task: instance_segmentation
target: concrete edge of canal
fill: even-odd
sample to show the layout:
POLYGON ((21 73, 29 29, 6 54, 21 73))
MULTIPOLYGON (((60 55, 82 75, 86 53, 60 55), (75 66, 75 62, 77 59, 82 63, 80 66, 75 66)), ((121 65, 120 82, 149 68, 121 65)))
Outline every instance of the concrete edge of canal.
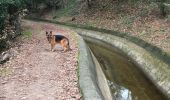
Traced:
MULTIPOLYGON (((113 35, 101 33, 101 32, 90 31, 84 30, 77 30, 77 31, 85 40, 89 38, 88 37, 102 41, 119 49, 131 59, 132 59, 134 63, 138 65, 139 69, 143 71, 144 73, 159 90, 165 95, 169 98, 170 98, 170 65, 167 64, 163 62, 163 61, 152 55, 144 49, 141 47, 123 38, 118 37, 113 35)), ((96 78, 101 76, 97 76, 94 66, 97 64, 94 61, 94 59, 93 54, 90 53, 89 49, 83 41, 82 39, 78 41, 81 43, 79 44, 80 52, 79 62, 80 72, 80 86, 83 91, 82 87, 85 89, 83 93, 86 99, 85 93, 90 94, 92 94, 88 92, 93 90, 91 89, 93 88, 88 87, 90 84, 95 90, 94 95, 94 97, 96 93, 97 100, 100 100, 97 98, 103 98, 103 94, 105 97, 109 97, 107 96, 106 96, 110 90, 108 88, 107 90, 108 92, 104 94, 100 91, 101 85, 99 86, 97 81, 96 78), (87 82, 86 79, 88 77, 92 78, 91 79, 91 83, 87 82), (88 74, 87 77, 83 77, 86 75, 84 75, 85 73, 88 74), (87 85, 85 86, 81 86, 82 84, 87 85), (84 71, 87 70, 87 72, 84 71), (91 85, 93 84, 94 86, 91 85)), ((109 96, 111 97, 111 95, 109 92, 109 96)))
POLYGON ((100 65, 88 47, 82 37, 78 36, 79 46, 79 58, 78 62, 79 70, 79 81, 80 87, 83 97, 84 100, 92 100, 93 97, 93 100, 112 100, 112 97, 109 86, 108 86, 106 78, 100 66, 100 65))

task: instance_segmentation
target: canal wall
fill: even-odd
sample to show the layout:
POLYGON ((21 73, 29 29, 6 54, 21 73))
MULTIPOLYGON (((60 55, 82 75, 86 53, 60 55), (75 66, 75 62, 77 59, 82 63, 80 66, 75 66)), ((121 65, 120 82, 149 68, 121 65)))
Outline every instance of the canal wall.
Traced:
POLYGON ((160 59, 152 55, 143 48, 123 38, 108 34, 105 34, 101 32, 91 31, 84 30, 80 29, 82 30, 77 30, 78 33, 86 40, 88 40, 88 38, 91 38, 99 40, 103 42, 111 45, 115 47, 121 51, 129 57, 134 63, 138 65, 139 69, 143 71, 144 73, 158 89, 169 98, 170 98, 170 65, 164 62, 160 59))
POLYGON ((103 71, 102 70, 100 65, 93 54, 88 47, 82 38, 83 37, 78 36, 77 35, 79 44, 78 43, 79 49, 79 58, 78 63, 79 69, 78 74, 79 72, 79 81, 80 87, 83 97, 84 100, 112 100, 112 96, 105 76, 103 71))

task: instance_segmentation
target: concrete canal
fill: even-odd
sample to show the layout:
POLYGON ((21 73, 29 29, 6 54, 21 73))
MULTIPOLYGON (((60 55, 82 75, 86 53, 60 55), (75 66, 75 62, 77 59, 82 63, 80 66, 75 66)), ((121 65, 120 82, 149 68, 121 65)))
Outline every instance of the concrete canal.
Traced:
POLYGON ((86 41, 88 45, 99 62, 105 74, 113 96, 114 98, 114 100, 168 100, 156 87, 144 74, 137 66, 134 62, 123 53, 119 50, 112 46, 106 43, 101 42, 97 40, 93 40, 93 42, 87 41, 86 41))

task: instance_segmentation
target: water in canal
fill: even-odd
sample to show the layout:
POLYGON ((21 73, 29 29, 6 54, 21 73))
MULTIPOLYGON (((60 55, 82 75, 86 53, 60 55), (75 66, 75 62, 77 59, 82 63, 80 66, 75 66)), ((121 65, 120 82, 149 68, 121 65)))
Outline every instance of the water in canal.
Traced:
POLYGON ((87 42, 92 51, 101 65, 104 72, 108 80, 108 84, 109 84, 113 95, 115 99, 116 100, 168 100, 150 81, 146 78, 142 71, 140 71, 136 65, 121 52, 115 48, 107 44, 99 45, 98 43, 87 42))

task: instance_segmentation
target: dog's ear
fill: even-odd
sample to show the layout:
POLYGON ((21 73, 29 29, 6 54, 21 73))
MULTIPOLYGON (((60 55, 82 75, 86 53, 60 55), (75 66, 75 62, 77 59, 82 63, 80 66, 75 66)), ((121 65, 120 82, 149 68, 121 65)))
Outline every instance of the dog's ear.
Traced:
POLYGON ((51 36, 52 35, 52 31, 50 31, 51 36))
POLYGON ((46 30, 46 35, 48 35, 48 32, 46 30))

